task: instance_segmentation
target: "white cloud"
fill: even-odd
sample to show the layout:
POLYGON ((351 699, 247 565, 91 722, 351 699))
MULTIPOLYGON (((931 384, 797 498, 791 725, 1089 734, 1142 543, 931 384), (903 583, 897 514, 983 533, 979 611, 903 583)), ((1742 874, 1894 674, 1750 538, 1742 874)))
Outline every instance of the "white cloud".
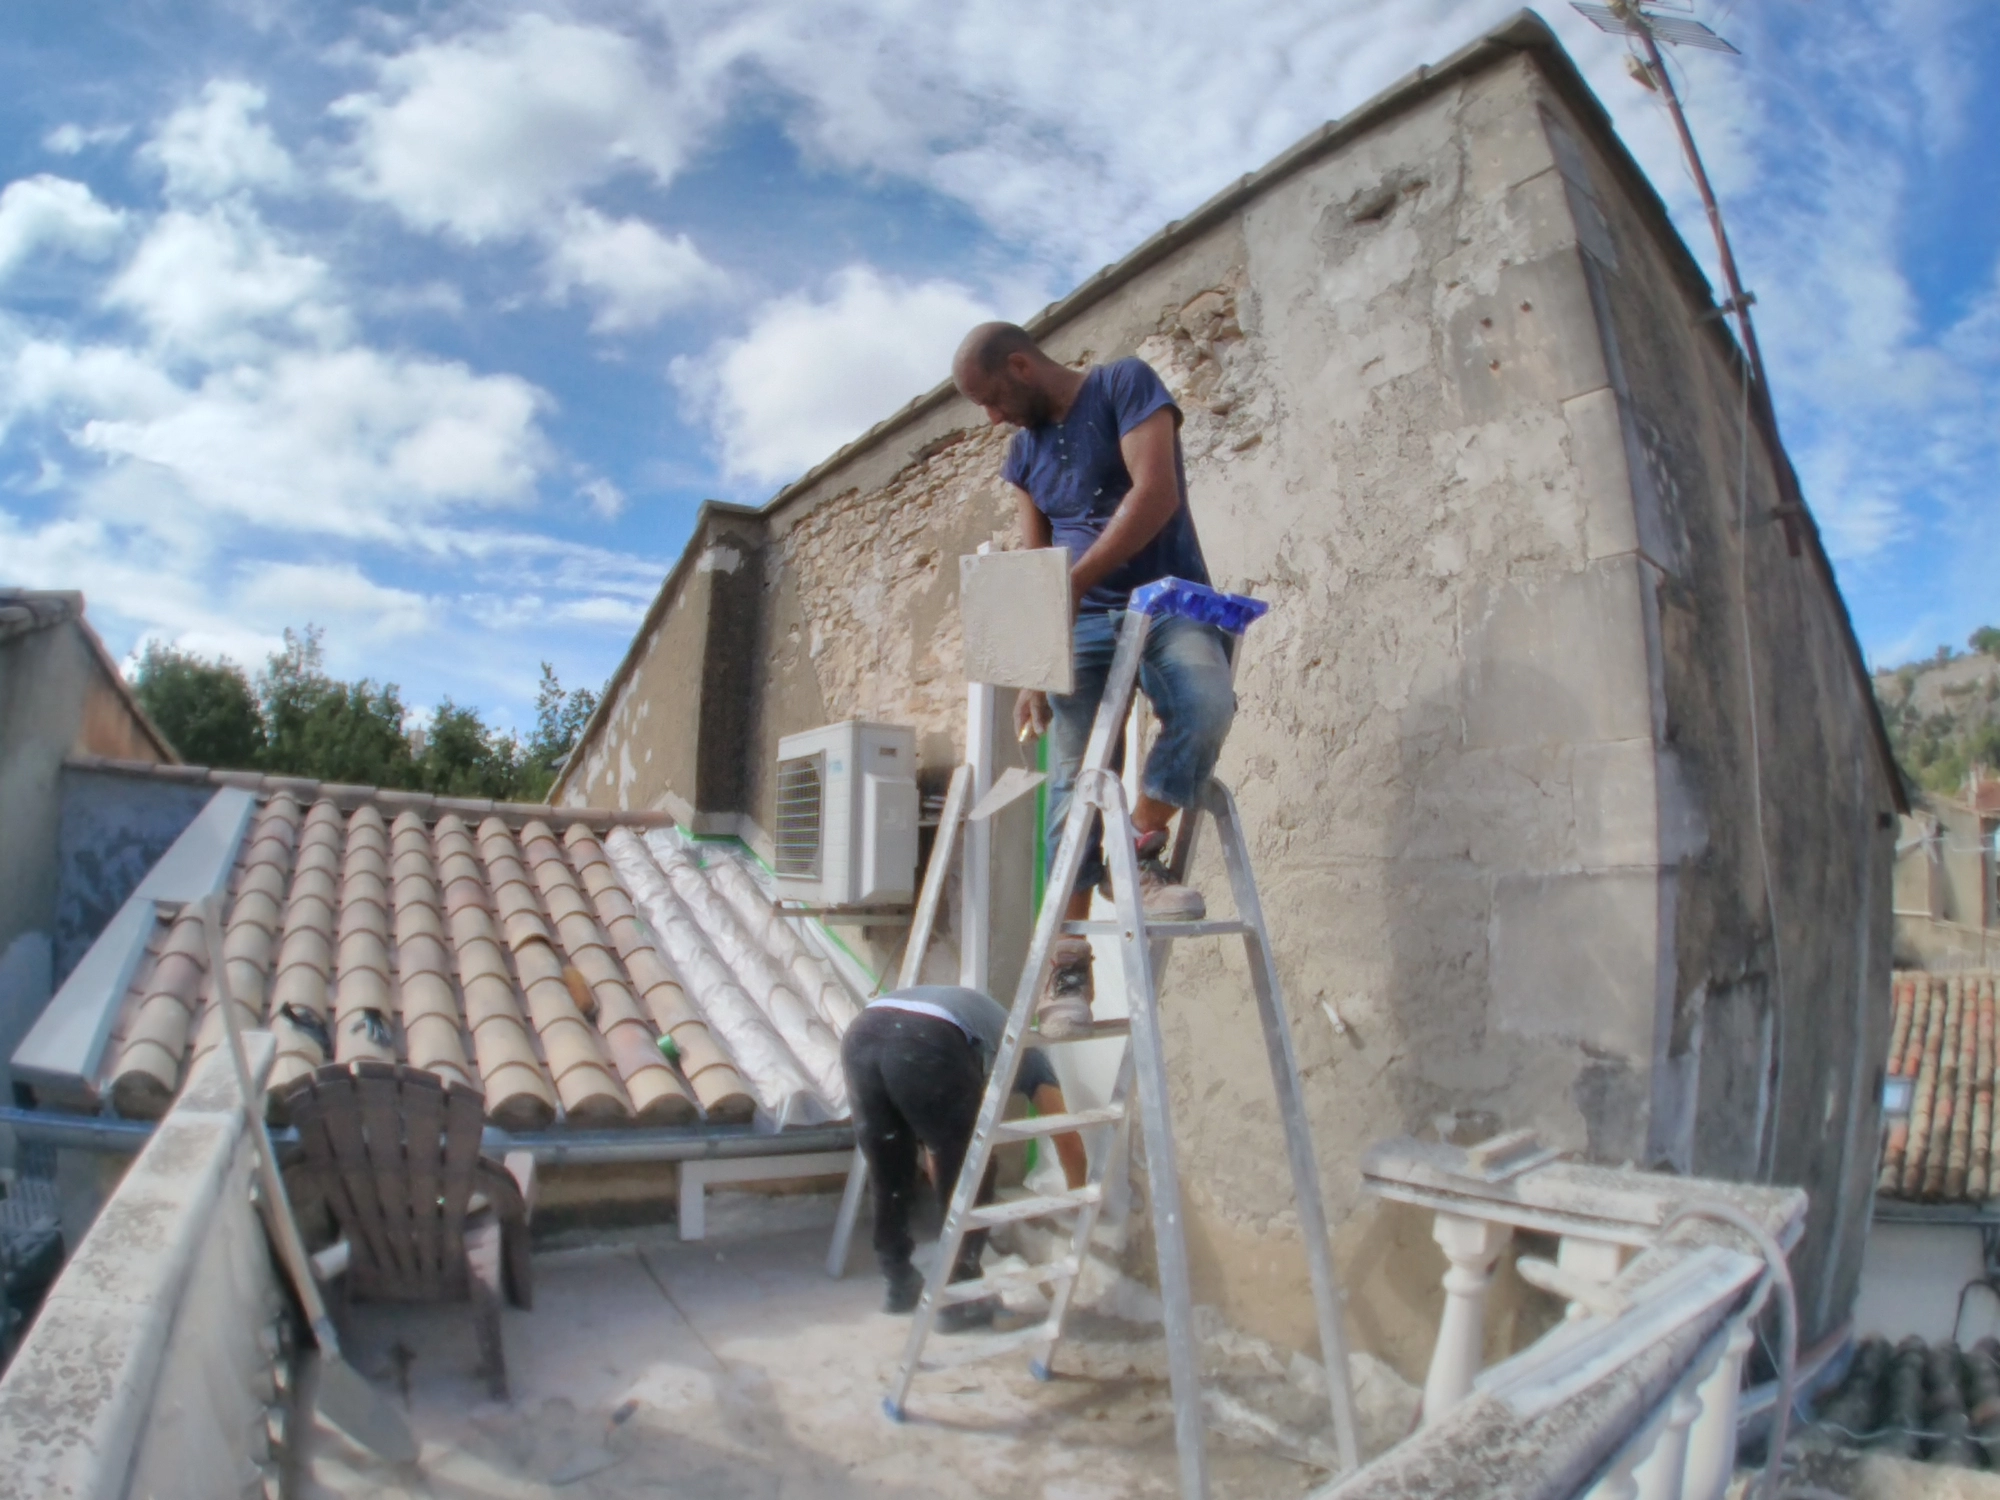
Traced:
POLYGON ((436 625, 434 602, 419 593, 374 583, 354 564, 263 563, 252 568, 237 596, 239 605, 254 617, 314 623, 339 630, 345 640, 362 639, 379 642, 420 634, 436 625))
POLYGON ((591 478, 579 486, 578 494, 598 517, 605 520, 615 520, 626 508, 627 498, 617 485, 600 476, 591 478))
POLYGON ((339 341, 347 332, 348 318, 336 303, 327 266, 316 257, 285 252, 262 221, 238 206, 214 205, 197 212, 171 210, 161 216, 106 293, 106 303, 132 313, 163 344, 199 354, 211 364, 241 352, 245 340, 275 326, 321 343, 339 341))
POLYGON ((53 249, 88 259, 97 259, 110 252, 122 234, 126 216, 99 201, 85 184, 50 175, 41 174, 9 183, 0 194, 0 280, 39 249, 53 249))
POLYGON ((598 332, 614 332, 648 326, 677 307, 704 296, 716 296, 728 291, 728 278, 704 258, 685 234, 670 238, 638 218, 612 219, 588 207, 573 206, 564 216, 561 234, 550 243, 548 274, 552 294, 561 299, 581 290, 599 304, 591 327, 598 332))
POLYGON ((908 401, 946 378, 952 353, 969 328, 994 314, 969 290, 949 281, 899 282, 864 266, 850 266, 835 275, 824 300, 802 294, 777 298, 760 308, 743 337, 721 341, 702 358, 675 360, 671 376, 688 404, 708 418, 719 439, 725 468, 732 474, 763 483, 789 478, 818 462, 908 401))
POLYGON ((171 113, 141 154, 164 171, 170 196, 200 200, 215 199, 243 189, 283 190, 294 183, 296 172, 292 159, 260 118, 269 98, 262 88, 239 81, 216 79, 206 83, 198 100, 171 113))
POLYGON ((332 111, 354 123, 353 158, 344 179, 352 190, 390 206, 416 228, 448 231, 470 244, 545 228, 580 192, 625 171, 641 171, 665 183, 681 165, 693 125, 670 81, 656 76, 639 41, 615 31, 529 14, 498 29, 422 43, 378 64, 379 88, 338 100, 332 111))
POLYGON ((87 128, 75 123, 65 123, 47 132, 42 141, 44 148, 57 155, 73 156, 93 147, 117 143, 130 133, 128 126, 116 125, 87 128))
POLYGON ((329 353, 285 353, 264 366, 243 366, 215 373, 159 411, 125 414, 105 410, 74 429, 73 441, 115 467, 138 467, 199 511, 280 531, 389 538, 405 535, 412 521, 459 507, 517 506, 529 502, 546 453, 535 422, 541 399, 533 387, 512 376, 476 375, 461 364, 350 347, 329 353))

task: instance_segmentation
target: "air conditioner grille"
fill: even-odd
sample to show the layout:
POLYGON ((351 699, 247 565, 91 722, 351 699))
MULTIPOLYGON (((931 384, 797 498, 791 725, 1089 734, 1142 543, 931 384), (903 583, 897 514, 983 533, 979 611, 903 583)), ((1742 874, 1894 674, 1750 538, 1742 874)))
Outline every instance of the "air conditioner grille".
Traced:
POLYGON ((818 879, 821 874, 824 754, 780 760, 778 767, 776 815, 776 873, 783 877, 818 879))

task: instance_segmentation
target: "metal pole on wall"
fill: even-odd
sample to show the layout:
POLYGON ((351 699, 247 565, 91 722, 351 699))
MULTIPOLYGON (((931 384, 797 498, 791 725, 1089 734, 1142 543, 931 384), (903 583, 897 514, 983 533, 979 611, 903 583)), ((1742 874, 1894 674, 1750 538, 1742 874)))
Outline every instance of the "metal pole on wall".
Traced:
MULTIPOLYGON (((982 818, 965 825, 961 870, 961 906, 963 917, 960 945, 960 984, 984 992, 988 989, 990 968, 992 819, 982 818)), ((992 785, 996 689, 989 683, 969 682, 967 696, 966 764, 971 772, 968 805, 976 807, 992 785)))

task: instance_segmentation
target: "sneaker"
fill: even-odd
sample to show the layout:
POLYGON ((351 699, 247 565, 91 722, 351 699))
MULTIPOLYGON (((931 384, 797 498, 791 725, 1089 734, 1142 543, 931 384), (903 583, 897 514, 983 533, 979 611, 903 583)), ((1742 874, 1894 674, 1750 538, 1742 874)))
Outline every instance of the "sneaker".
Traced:
POLYGON ((887 1288, 883 1305, 884 1312, 890 1314, 906 1314, 912 1312, 918 1304, 924 1288, 924 1277, 913 1265, 906 1263, 893 1271, 885 1273, 887 1288))
POLYGON ((937 1312, 936 1325, 939 1332, 947 1334, 963 1332, 992 1326, 999 1304, 996 1298, 984 1298, 973 1301, 948 1305, 937 1312))
POLYGON ((1168 831, 1159 829, 1138 836, 1136 843, 1139 867, 1139 884, 1144 916, 1151 921, 1200 921, 1207 915, 1205 901, 1200 892, 1175 880, 1164 858, 1168 843, 1168 831))
POLYGON ((1091 945, 1086 937, 1064 936, 1056 939, 1050 971, 1045 982, 1037 1013, 1037 1023, 1043 1040, 1058 1041, 1085 1034, 1090 1030, 1094 985, 1091 945))

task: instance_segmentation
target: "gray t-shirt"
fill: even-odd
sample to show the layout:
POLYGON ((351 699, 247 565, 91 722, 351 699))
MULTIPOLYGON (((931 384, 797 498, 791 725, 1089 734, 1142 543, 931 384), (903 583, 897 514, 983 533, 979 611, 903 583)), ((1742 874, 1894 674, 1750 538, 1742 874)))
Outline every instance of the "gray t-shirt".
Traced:
MULTIPOLYGON (((1008 1020, 1008 1013, 996 1001, 976 990, 962 986, 920 985, 899 989, 870 1002, 871 1008, 878 1006, 913 1010, 919 1013, 937 1013, 957 1024, 979 1050, 982 1077, 990 1071, 1008 1020), (896 1002, 913 1002, 908 1007, 896 1002)), ((1030 1047, 1023 1052, 1014 1090, 1032 1099, 1034 1092, 1043 1085, 1060 1086, 1052 1066, 1042 1049, 1030 1047)))

